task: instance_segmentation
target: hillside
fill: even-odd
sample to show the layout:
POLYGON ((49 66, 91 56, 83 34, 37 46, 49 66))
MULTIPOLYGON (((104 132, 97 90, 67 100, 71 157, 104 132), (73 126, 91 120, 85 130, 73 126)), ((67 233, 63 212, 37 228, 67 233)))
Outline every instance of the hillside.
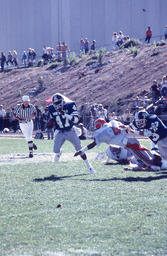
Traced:
POLYGON ((21 99, 21 95, 30 94, 31 98, 31 103, 36 104, 40 107, 45 107, 44 100, 48 98, 56 92, 59 92, 76 101, 79 110, 85 104, 89 106, 94 103, 101 103, 105 106, 108 106, 109 111, 117 110, 120 115, 128 105, 132 105, 133 99, 138 95, 142 100, 144 95, 148 95, 153 81, 155 78, 159 84, 163 75, 167 75, 167 44, 166 42, 163 46, 147 45, 142 45, 138 47, 136 57, 133 49, 127 50, 120 50, 113 52, 106 52, 102 59, 102 65, 99 65, 98 60, 91 55, 78 59, 75 65, 64 68, 62 63, 53 69, 48 69, 49 65, 46 65, 42 67, 35 67, 20 69, 14 69, 9 72, 0 73, 0 90, 1 88, 0 104, 3 104, 5 110, 9 111, 11 107, 15 106, 21 99), (97 62, 90 66, 87 63, 93 62, 97 62))

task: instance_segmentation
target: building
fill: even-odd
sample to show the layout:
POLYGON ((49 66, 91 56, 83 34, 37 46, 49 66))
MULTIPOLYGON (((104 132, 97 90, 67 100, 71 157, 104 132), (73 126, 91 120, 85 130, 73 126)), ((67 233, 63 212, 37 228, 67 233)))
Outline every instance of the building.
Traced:
POLYGON ((164 28, 167 23, 166 17, 167 9, 167 0, 0 0, 0 15, 1 19, 0 30, 1 37, 0 44, 0 50, 4 52, 6 56, 9 50, 17 50, 20 60, 23 51, 28 49, 30 47, 35 49, 38 57, 42 55, 42 51, 43 45, 52 46, 55 50, 58 41, 65 41, 68 45, 71 51, 79 52, 79 42, 81 38, 87 37, 90 42, 96 39, 98 48, 104 46, 109 50, 111 50, 111 40, 114 31, 118 32, 121 30, 124 34, 134 38, 140 39, 144 43, 145 31, 149 24, 153 31, 153 37, 151 42, 159 40, 163 37, 164 28))

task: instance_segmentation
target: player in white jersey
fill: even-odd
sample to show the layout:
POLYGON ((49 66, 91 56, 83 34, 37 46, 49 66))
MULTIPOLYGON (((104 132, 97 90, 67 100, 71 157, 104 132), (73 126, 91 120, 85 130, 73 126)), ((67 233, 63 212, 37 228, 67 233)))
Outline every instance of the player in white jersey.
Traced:
POLYGON ((84 152, 93 148, 97 145, 98 146, 102 143, 113 144, 118 145, 123 147, 132 153, 135 157, 137 161, 139 166, 142 168, 150 168, 159 170, 161 166, 164 170, 164 168, 167 168, 167 163, 162 158, 162 157, 150 151, 146 148, 142 146, 136 138, 131 138, 127 137, 127 133, 132 131, 131 130, 128 126, 125 126, 119 122, 115 120, 110 122, 111 123, 106 123, 106 121, 102 119, 98 119, 95 121, 95 125, 96 129, 93 135, 93 137, 94 141, 85 147, 80 150, 76 152, 74 156, 77 156, 84 152))
POLYGON ((111 159, 116 161, 120 164, 129 164, 132 157, 133 156, 131 152, 120 146, 114 145, 110 145, 106 148, 106 152, 105 150, 107 157, 107 159, 105 164, 108 164, 110 160, 111 159))
POLYGON ((24 95, 22 98, 22 103, 17 105, 13 113, 13 117, 19 121, 19 125, 22 132, 25 138, 28 143, 29 151, 29 157, 33 158, 33 149, 37 150, 37 146, 33 143, 32 132, 33 134, 33 123, 32 118, 36 117, 35 116, 36 111, 35 107, 31 104, 30 103, 30 99, 28 95, 24 95))

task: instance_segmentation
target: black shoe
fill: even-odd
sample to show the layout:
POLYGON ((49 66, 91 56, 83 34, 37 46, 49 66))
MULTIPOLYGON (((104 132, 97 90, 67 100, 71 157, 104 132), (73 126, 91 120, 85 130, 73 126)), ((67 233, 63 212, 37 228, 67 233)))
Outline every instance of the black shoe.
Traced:
POLYGON ((29 152, 29 157, 32 158, 33 156, 33 151, 31 149, 29 152))
POLYGON ((37 146, 33 143, 33 149, 36 150, 37 150, 37 146))

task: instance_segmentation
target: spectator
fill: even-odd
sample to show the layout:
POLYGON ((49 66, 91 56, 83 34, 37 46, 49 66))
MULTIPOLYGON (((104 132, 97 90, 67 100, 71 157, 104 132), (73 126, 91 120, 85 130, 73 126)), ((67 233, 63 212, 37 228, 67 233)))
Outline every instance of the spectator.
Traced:
POLYGON ((122 116, 121 122, 125 125, 129 125, 129 124, 131 120, 131 116, 132 116, 129 109, 126 109, 123 115, 122 116))
POLYGON ((91 47, 91 50, 95 51, 96 47, 96 40, 93 40, 91 47))
POLYGON ((149 100, 147 96, 144 96, 143 105, 143 106, 145 110, 148 106, 149 102, 149 100))
POLYGON ((165 74, 162 78, 161 85, 161 89, 164 85, 165 86, 167 87, 167 76, 165 74))
POLYGON ((122 40, 124 44, 127 40, 128 40, 126 36, 124 36, 122 40))
POLYGON ((167 96, 167 76, 164 75, 162 79, 161 86, 161 95, 164 97, 162 98, 166 98, 167 96))
POLYGON ((26 51, 24 51, 22 57, 22 63, 25 67, 27 63, 27 55, 26 51))
POLYGON ((13 115, 14 115, 14 110, 15 110, 14 106, 11 110, 10 114, 9 114, 11 126, 14 133, 17 131, 18 125, 18 120, 15 119, 13 115))
POLYGON ((18 67, 18 59, 16 50, 14 50, 13 53, 13 61, 14 65, 18 67))
POLYGON ((7 66, 9 62, 10 63, 13 65, 13 61, 12 52, 10 50, 8 54, 8 58, 6 62, 7 66))
POLYGON ((117 120, 117 117, 115 112, 111 112, 113 113, 109 114, 109 121, 116 120, 117 120))
POLYGON ((85 43, 83 39, 84 38, 81 38, 80 43, 80 51, 83 53, 85 53, 85 43))
POLYGON ((52 59, 53 51, 52 49, 54 48, 48 47, 48 60, 51 60, 52 59))
POLYGON ((33 59, 32 50, 30 47, 27 54, 28 66, 28 67, 32 66, 33 59))
POLYGON ((106 120, 107 118, 107 110, 105 109, 104 108, 102 104, 99 104, 97 110, 97 118, 98 118, 106 120))
POLYGON ((41 131, 45 131, 46 129, 46 125, 48 121, 50 118, 49 111, 48 113, 48 108, 47 106, 41 116, 40 122, 41 126, 41 131))
POLYGON ((35 105, 36 110, 34 122, 34 130, 40 130, 41 128, 40 122, 41 114, 41 110, 37 107, 39 106, 35 105))
POLYGON ((60 62, 62 59, 62 47, 61 42, 59 42, 56 48, 57 52, 57 60, 60 62))
POLYGON ((48 140, 52 139, 53 141, 54 135, 54 128, 49 128, 51 129, 47 128, 47 134, 48 140))
POLYGON ((32 63, 34 64, 36 61, 36 53, 34 49, 32 49, 32 63))
POLYGON ((66 45, 64 41, 62 47, 62 57, 64 61, 67 57, 67 51, 70 51, 67 44, 66 45))
POLYGON ((41 124, 41 130, 46 131, 47 131, 47 135, 48 139, 49 140, 54 138, 54 128, 47 128, 47 123, 50 119, 51 118, 50 114, 48 110, 48 107, 46 107, 45 110, 42 115, 41 118, 43 121, 41 124), (42 124, 43 122, 43 126, 42 124))
POLYGON ((135 98, 134 105, 136 108, 137 108, 141 106, 141 102, 138 96, 135 98))
POLYGON ((116 32, 113 33, 112 42, 112 48, 113 50, 117 50, 118 46, 118 37, 116 32))
POLYGON ((79 137, 80 140, 86 140, 87 136, 87 130, 83 125, 83 123, 79 123, 78 126, 79 127, 81 131, 81 135, 79 137))
POLYGON ((123 44, 123 40, 124 36, 122 32, 123 31, 119 31, 118 37, 118 41, 117 44, 119 47, 123 44))
POLYGON ((166 25, 164 34, 165 38, 166 41, 167 38, 167 25, 166 25))
POLYGON ((97 118, 97 105, 96 104, 92 104, 90 107, 89 114, 90 119, 89 120, 88 130, 91 131, 95 130, 94 129, 94 123, 97 118))
POLYGON ((146 31, 146 35, 145 42, 150 43, 150 40, 152 36, 152 31, 149 25, 148 28, 146 31))
POLYGON ((0 131, 3 131, 4 127, 4 120, 6 115, 6 111, 3 109, 3 105, 0 105, 0 131))
POLYGON ((3 73, 4 69, 4 65, 6 61, 6 58, 3 52, 1 52, 1 58, 0 56, 1 66, 1 70, 3 73))
POLYGON ((48 50, 45 44, 43 47, 43 54, 42 58, 44 59, 44 64, 47 64, 48 60, 48 50))
POLYGON ((85 38, 85 54, 87 54, 89 50, 89 42, 87 38, 85 38))
POLYGON ((156 79, 155 81, 154 79, 153 84, 150 88, 150 89, 152 93, 152 102, 154 106, 155 104, 155 103, 159 98, 160 94, 158 85, 156 79))

